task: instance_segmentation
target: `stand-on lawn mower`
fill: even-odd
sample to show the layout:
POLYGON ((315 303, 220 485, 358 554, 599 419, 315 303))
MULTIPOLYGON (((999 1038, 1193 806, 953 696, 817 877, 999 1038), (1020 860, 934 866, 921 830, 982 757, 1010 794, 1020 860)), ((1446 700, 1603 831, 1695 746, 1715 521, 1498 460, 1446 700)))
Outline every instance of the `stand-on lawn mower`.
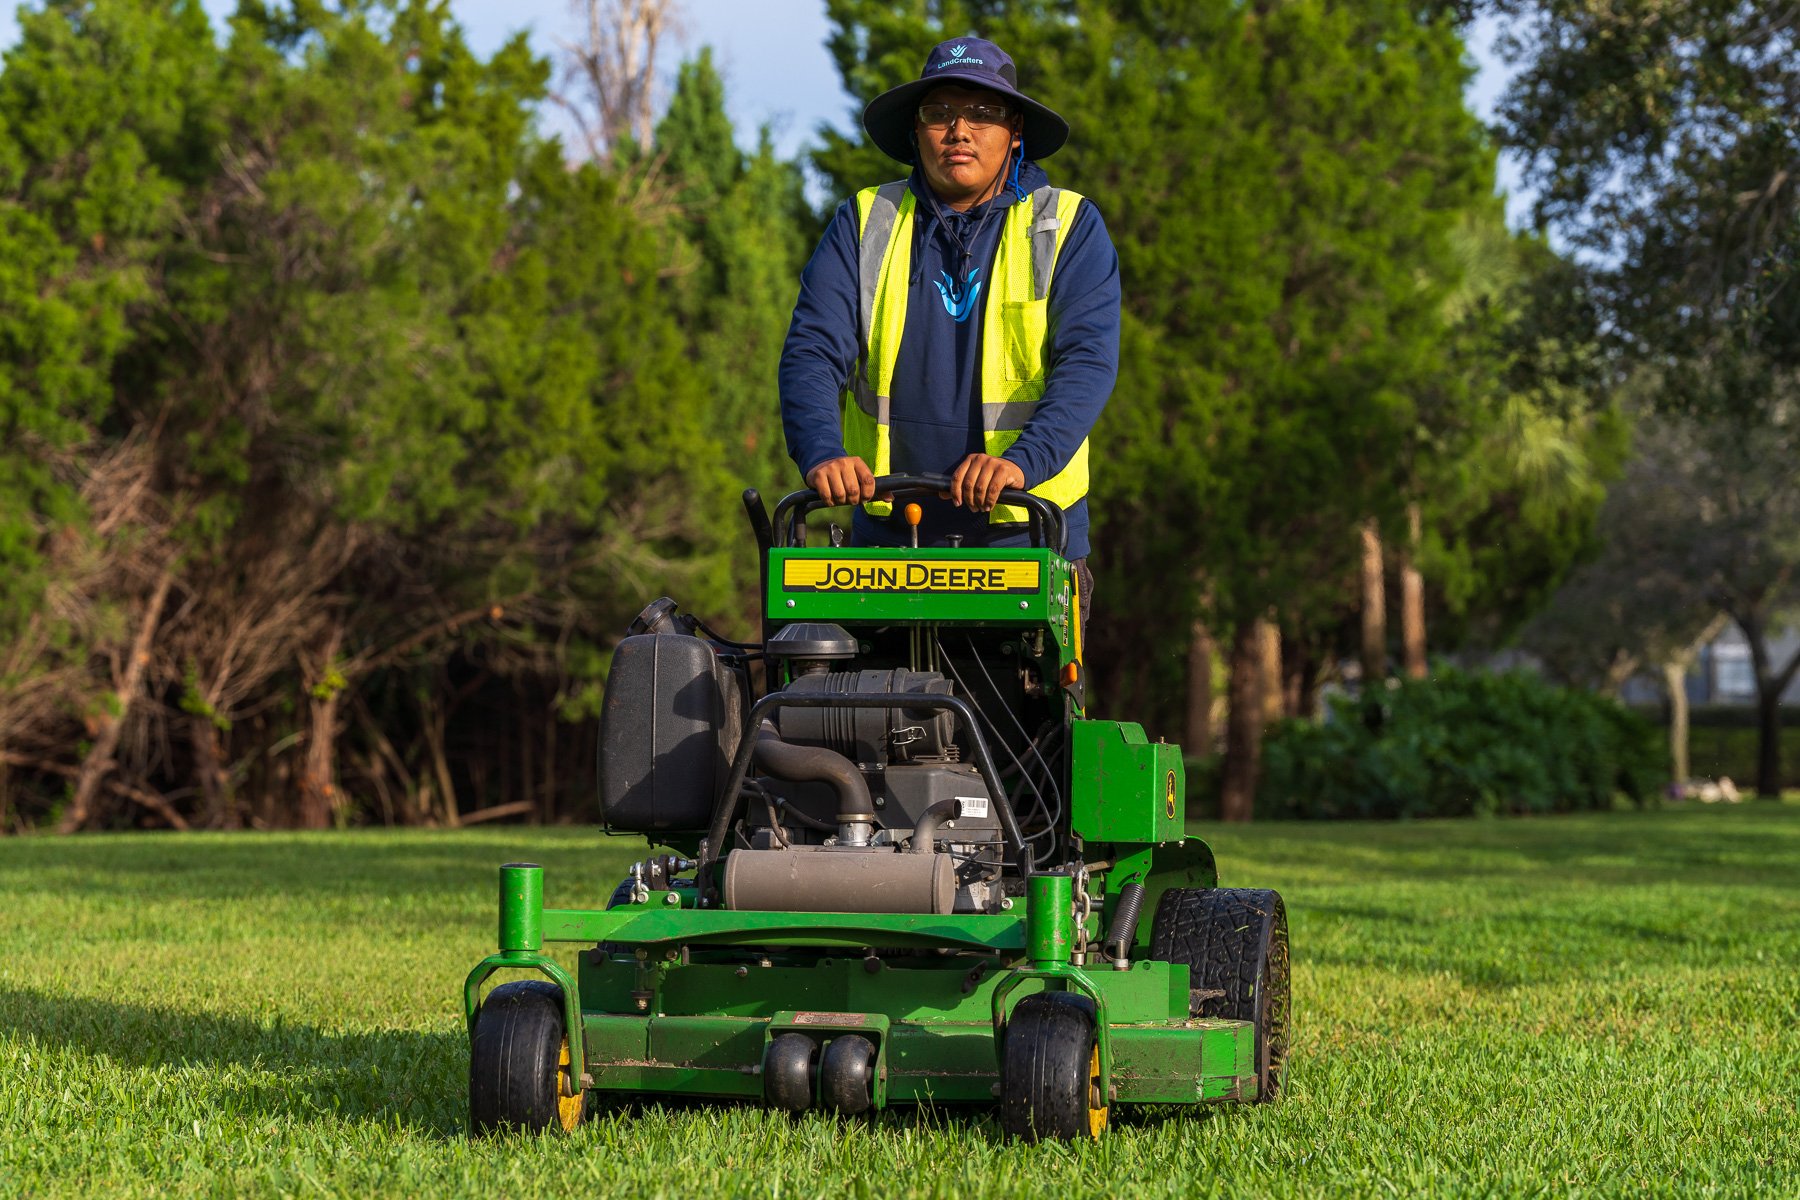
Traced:
MULTIPOLYGON (((1271 1100, 1281 1088, 1288 1042, 1289 966, 1285 909, 1276 891, 1219 888, 1211 849, 1184 829, 1184 765, 1177 745, 1148 742, 1138 724, 1086 718, 1077 586, 1060 508, 1021 490, 1001 498, 1030 515, 1031 548, 858 548, 806 546, 806 515, 826 505, 809 489, 782 499, 771 522, 754 491, 744 496, 763 558, 763 641, 727 642, 666 598, 647 607, 616 651, 603 704, 600 775, 605 826, 667 849, 635 864, 604 910, 544 909, 542 868, 524 863, 500 868, 499 948, 466 978, 472 1128, 574 1128, 589 1093, 752 1100, 796 1112, 818 1107, 849 1115, 900 1103, 997 1103, 1002 1128, 1026 1139, 1098 1136, 1113 1105, 1271 1100), (582 945, 574 976, 544 951, 550 941, 582 945), (482 983, 503 968, 546 977, 503 984, 482 997, 482 983), (760 656, 766 691, 755 696, 750 662, 760 656)), ((943 476, 885 476, 877 486, 897 499, 948 488, 943 476)))

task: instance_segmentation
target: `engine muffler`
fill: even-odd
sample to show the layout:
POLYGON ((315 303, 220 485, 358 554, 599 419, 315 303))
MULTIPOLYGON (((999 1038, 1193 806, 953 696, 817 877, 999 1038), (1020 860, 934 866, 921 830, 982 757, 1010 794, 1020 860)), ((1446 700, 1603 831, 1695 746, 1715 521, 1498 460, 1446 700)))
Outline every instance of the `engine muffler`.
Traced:
POLYGON ((736 849, 725 857, 722 885, 725 908, 742 911, 799 911, 803 912, 951 914, 956 892, 954 864, 950 854, 903 854, 888 850, 812 848, 777 850, 736 849))

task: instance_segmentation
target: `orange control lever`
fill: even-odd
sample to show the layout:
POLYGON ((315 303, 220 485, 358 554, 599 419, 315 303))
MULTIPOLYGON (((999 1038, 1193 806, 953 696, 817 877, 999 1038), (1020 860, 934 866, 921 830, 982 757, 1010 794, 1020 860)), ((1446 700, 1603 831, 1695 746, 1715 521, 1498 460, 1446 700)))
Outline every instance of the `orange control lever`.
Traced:
POLYGON ((918 529, 922 519, 922 507, 916 503, 908 503, 904 509, 904 519, 910 528, 912 548, 918 548, 919 542, 919 536, 918 529))

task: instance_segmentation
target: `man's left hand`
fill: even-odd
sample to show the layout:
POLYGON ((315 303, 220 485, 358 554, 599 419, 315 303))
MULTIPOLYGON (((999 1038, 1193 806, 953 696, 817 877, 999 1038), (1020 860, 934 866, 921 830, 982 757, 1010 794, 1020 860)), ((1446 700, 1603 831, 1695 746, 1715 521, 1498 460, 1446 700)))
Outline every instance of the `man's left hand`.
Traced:
POLYGON ((1001 492, 1007 488, 1025 488, 1025 478, 1021 469, 1009 460, 980 453, 968 455, 953 472, 948 498, 960 506, 981 512, 990 512, 999 502, 1001 492))

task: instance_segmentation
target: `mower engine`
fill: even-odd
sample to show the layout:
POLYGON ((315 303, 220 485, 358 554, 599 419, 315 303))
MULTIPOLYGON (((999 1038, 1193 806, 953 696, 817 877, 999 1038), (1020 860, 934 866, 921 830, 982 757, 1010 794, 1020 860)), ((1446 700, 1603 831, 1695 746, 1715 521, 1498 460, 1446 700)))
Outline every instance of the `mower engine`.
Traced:
MULTIPOLYGON (((724 862, 720 899, 732 910, 949 914, 1001 910, 1003 839, 992 796, 950 711, 936 707, 840 707, 844 698, 919 697, 923 706, 954 693, 944 672, 904 668, 847 670, 862 653, 858 640, 838 624, 802 623, 784 626, 764 646, 765 660, 792 677, 779 694, 820 704, 777 708, 751 731, 753 771, 742 786, 749 802, 724 862)), ((637 698, 605 721, 603 800, 610 827, 639 830, 646 814, 679 829, 705 823, 711 812, 685 806, 684 799, 714 796, 737 746, 745 697, 730 646, 709 642, 693 633, 662 633, 629 637, 619 648, 607 695, 637 698)))

